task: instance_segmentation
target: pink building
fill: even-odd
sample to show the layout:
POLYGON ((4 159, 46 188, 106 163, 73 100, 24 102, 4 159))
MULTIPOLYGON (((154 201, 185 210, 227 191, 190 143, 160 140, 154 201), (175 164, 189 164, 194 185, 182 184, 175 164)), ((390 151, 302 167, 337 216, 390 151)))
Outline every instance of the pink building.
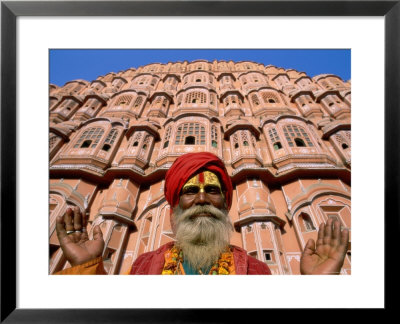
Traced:
MULTIPOLYGON (((330 217, 339 219, 344 227, 351 228, 350 180, 351 176, 351 84, 334 75, 324 74, 311 78, 303 72, 247 61, 237 62, 196 60, 192 62, 173 62, 166 64, 153 64, 101 76, 94 81, 76 80, 68 82, 62 87, 50 85, 49 103, 50 129, 50 274, 69 266, 62 256, 55 230, 56 216, 63 214, 68 206, 78 206, 89 215, 89 233, 93 225, 100 224, 106 244, 103 254, 104 262, 109 274, 126 273, 133 262, 141 253, 154 250, 163 244, 174 239, 169 222, 169 207, 163 195, 165 173, 176 158, 187 152, 209 151, 223 159, 234 184, 233 204, 230 215, 235 228, 231 243, 244 248, 251 255, 268 264, 273 274, 299 274, 299 262, 302 249, 309 238, 316 239, 318 226, 330 217)), ((351 274, 351 244, 341 274, 351 274)))

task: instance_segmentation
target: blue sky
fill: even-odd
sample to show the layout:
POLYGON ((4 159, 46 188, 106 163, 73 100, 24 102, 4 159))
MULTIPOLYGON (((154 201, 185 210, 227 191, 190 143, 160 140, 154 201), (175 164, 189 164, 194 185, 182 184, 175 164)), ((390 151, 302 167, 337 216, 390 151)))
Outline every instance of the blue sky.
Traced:
POLYGON ((126 49, 50 49, 49 54, 50 73, 49 78, 50 83, 60 86, 71 80, 82 79, 89 81, 93 81, 99 76, 112 72, 118 72, 132 67, 136 68, 151 63, 164 63, 180 61, 192 61, 197 59, 235 61, 254 61, 266 65, 270 64, 287 69, 294 69, 307 73, 310 77, 325 73, 334 74, 346 81, 351 78, 351 51, 347 49, 271 49, 267 50, 253 49, 216 49, 210 50, 196 49, 192 50, 172 49, 138 49, 134 50, 126 49))

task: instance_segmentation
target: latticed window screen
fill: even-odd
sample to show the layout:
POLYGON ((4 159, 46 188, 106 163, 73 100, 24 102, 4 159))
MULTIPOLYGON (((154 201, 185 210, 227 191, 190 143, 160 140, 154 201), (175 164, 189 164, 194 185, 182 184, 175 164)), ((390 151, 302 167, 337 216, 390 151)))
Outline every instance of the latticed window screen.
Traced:
POLYGON ((169 143, 169 141, 171 133, 171 127, 168 127, 168 130, 167 128, 164 141, 163 148, 164 148, 168 147, 169 143))
POLYGON ((112 129, 108 135, 104 143, 107 144, 112 145, 114 143, 118 133, 117 129, 112 129))
POLYGON ((285 137, 290 147, 299 146, 296 140, 301 140, 306 145, 304 146, 308 146, 312 147, 313 145, 308 135, 305 131, 303 127, 295 125, 288 125, 283 127, 285 137))
POLYGON ((142 132, 137 132, 134 137, 132 141, 132 146, 138 146, 139 143, 142 135, 142 132))
POLYGON ((142 149, 143 150, 145 151, 148 148, 150 143, 151 143, 151 139, 152 139, 150 135, 146 135, 143 142, 142 149))
POLYGON ((192 92, 188 94, 187 93, 186 99, 186 103, 202 103, 200 104, 206 103, 206 94, 202 92, 192 92))
POLYGON ((275 150, 278 150, 282 148, 282 144, 281 144, 279 136, 275 128, 272 128, 268 131, 271 143, 272 143, 275 150))
POLYGON ((238 149, 239 148, 238 137, 237 133, 233 134, 232 138, 232 142, 234 146, 235 149, 238 149))
POLYGON ((194 138, 194 143, 190 143, 190 144, 199 145, 204 145, 205 143, 205 128, 204 126, 197 123, 184 123, 179 126, 177 132, 176 138, 175 145, 183 145, 188 142, 187 141, 187 137, 194 138))
POLYGON ((177 98, 178 106, 180 106, 182 101, 182 96, 183 96, 181 93, 180 96, 179 94, 177 98))
POLYGON ((57 135, 53 134, 52 134, 49 139, 49 147, 50 149, 53 148, 57 141, 59 137, 57 135))
POLYGON ((278 103, 279 101, 278 97, 275 95, 271 93, 266 92, 262 92, 262 94, 261 92, 262 98, 265 103, 278 103))
POLYGON ((134 106, 134 107, 138 107, 142 104, 143 100, 143 97, 139 96, 138 96, 135 101, 134 106))
POLYGON ((260 105, 260 103, 257 95, 255 94, 254 93, 251 97, 251 99, 253 103, 253 104, 258 105, 260 105))
POLYGON ((131 103, 132 98, 133 97, 128 95, 124 95, 119 97, 116 103, 116 105, 129 105, 130 101, 131 103))
POLYGON ((324 81, 321 81, 321 85, 326 88, 330 88, 330 84, 329 86, 328 82, 324 81))
POLYGON ((86 147, 95 148, 98 143, 100 140, 104 132, 104 129, 100 127, 97 128, 93 127, 88 130, 84 131, 84 132, 74 146, 74 148, 77 148, 81 146, 86 147), (86 145, 82 145, 85 144, 86 142, 86 145))
POLYGON ((348 142, 350 145, 351 141, 351 132, 349 131, 344 131, 343 133, 346 138, 348 139, 348 142))
POLYGON ((148 82, 147 78, 145 77, 141 77, 143 78, 139 78, 136 83, 139 85, 147 84, 148 82))
POLYGON ((215 105, 216 99, 216 95, 213 93, 211 93, 210 96, 210 105, 213 106, 215 105))
POLYGON ((217 128, 214 124, 211 128, 211 144, 213 147, 217 147, 218 146, 217 142, 218 144, 217 133, 217 128))
POLYGON ((279 134, 278 136, 276 129, 274 128, 272 128, 268 131, 270 139, 272 143, 278 142, 280 141, 279 134))
POLYGON ((243 146, 249 146, 248 131, 240 131, 240 135, 242 142, 243 146))

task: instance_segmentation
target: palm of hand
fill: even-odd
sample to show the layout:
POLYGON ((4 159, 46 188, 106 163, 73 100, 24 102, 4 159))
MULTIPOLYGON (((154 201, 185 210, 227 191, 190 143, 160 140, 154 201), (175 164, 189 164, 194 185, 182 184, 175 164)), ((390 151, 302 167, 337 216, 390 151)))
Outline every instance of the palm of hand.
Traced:
POLYGON ((307 243, 303 252, 300 263, 301 274, 339 274, 346 254, 349 238, 349 233, 347 229, 341 230, 339 221, 335 221, 333 225, 333 219, 329 219, 326 225, 325 224, 321 224, 318 234, 318 240, 315 248, 314 240, 310 239, 307 243))
POLYGON ((64 243, 62 246, 63 251, 67 259, 68 259, 72 266, 82 264, 101 255, 104 247, 104 240, 89 240, 88 236, 86 232, 82 233, 76 232, 69 235, 64 239, 64 243))
POLYGON ((93 240, 89 240, 86 230, 87 219, 85 214, 82 215, 81 211, 76 207, 73 212, 69 207, 64 216, 57 217, 56 224, 56 232, 62 249, 65 256, 72 266, 79 265, 101 256, 104 246, 104 242, 101 230, 98 225, 93 228, 93 240))

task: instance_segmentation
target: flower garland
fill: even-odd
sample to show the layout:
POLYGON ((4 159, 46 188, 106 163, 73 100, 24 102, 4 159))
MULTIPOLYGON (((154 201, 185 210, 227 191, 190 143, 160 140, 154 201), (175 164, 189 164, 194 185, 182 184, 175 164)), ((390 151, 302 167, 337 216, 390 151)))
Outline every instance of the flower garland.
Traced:
MULTIPOLYGON (((164 266, 162 271, 162 275, 177 275, 182 274, 181 265, 183 262, 183 252, 179 248, 174 245, 171 250, 168 250, 165 254, 165 261, 164 266)), ((216 263, 211 267, 209 274, 212 275, 228 275, 234 272, 233 262, 233 255, 229 248, 227 248, 227 251, 222 253, 220 257, 216 263)), ((200 269, 198 273, 203 274, 200 269)))

